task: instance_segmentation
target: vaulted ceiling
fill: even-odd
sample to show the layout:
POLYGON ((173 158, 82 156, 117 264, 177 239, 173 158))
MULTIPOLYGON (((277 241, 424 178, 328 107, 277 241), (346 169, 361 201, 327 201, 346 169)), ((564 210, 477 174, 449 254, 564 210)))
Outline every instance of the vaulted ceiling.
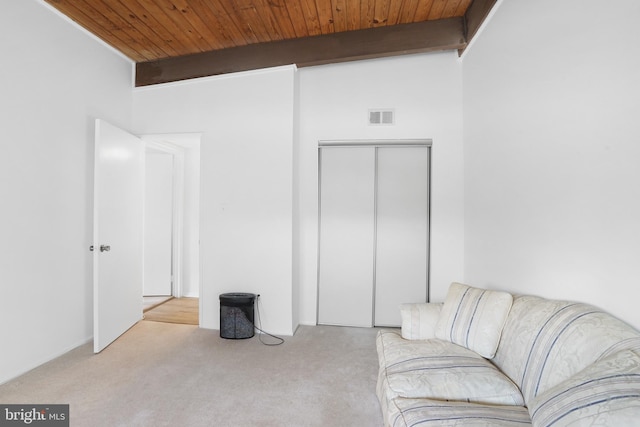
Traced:
POLYGON ((413 53, 454 49, 463 51, 497 0, 44 0, 86 29, 136 62, 136 85, 139 86, 295 63, 299 67, 413 53))

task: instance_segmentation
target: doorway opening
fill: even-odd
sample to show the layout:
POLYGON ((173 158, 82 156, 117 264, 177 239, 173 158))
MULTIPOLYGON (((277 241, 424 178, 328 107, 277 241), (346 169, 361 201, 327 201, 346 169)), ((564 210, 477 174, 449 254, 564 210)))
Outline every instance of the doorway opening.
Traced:
POLYGON ((175 323, 200 324, 201 320, 199 297, 201 293, 200 274, 199 230, 200 170, 200 146, 201 134, 150 134, 140 136, 145 144, 146 177, 145 184, 145 235, 144 240, 145 252, 144 263, 143 316, 145 320, 154 320, 175 323))

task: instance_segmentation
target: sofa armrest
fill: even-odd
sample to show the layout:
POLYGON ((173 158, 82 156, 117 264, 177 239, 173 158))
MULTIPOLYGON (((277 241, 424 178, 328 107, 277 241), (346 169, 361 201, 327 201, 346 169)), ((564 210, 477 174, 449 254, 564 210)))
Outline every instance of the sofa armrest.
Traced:
POLYGON ((401 332, 402 338, 410 340, 423 340, 435 338, 435 328, 439 318, 443 303, 405 303, 400 305, 402 321, 401 332))

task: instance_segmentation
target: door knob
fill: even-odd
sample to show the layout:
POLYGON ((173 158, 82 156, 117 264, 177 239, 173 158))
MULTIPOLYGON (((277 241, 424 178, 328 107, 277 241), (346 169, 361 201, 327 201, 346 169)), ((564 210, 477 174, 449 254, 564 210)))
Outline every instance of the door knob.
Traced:
POLYGON ((101 245, 100 248, 100 252, 110 251, 110 246, 108 245, 101 245))

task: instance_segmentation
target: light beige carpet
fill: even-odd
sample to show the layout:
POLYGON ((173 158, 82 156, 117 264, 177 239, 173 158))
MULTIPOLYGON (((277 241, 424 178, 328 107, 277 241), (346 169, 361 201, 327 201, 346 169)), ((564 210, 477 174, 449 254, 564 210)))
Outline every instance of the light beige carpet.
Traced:
POLYGON ((283 345, 272 347, 262 345, 256 337, 245 340, 227 340, 219 337, 219 332, 186 325, 141 321, 99 355, 92 355, 92 344, 84 345, 0 387, 0 403, 70 403, 70 418, 72 427, 129 426, 266 426, 341 426, 374 427, 383 425, 380 409, 375 393, 377 362, 375 347, 375 329, 319 326, 301 326, 294 337, 286 337, 283 345))

